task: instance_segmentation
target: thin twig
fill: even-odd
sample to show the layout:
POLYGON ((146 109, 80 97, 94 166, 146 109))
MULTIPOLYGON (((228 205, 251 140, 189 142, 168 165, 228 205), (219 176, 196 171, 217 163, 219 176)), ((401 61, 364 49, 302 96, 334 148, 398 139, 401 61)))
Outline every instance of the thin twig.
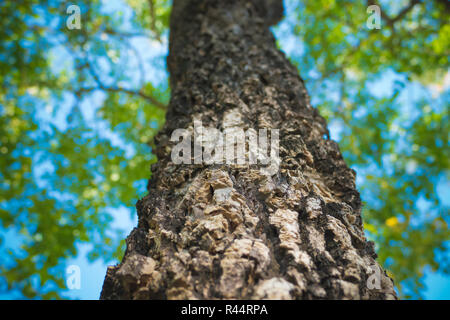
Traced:
POLYGON ((155 98, 145 93, 141 90, 137 91, 121 87, 106 87, 102 85, 103 86, 95 87, 88 87, 80 88, 76 90, 77 93, 90 92, 97 90, 102 90, 110 92, 120 92, 125 93, 131 95, 138 96, 144 99, 145 99, 155 106, 162 110, 166 110, 166 105, 165 105, 155 98))

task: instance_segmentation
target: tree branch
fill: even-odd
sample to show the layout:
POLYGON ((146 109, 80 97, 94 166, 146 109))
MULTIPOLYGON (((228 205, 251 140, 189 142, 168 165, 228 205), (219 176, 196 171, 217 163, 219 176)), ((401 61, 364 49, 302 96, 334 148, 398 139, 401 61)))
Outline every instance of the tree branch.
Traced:
POLYGON ((411 0, 408 6, 407 6, 400 11, 397 15, 397 16, 391 19, 392 23, 393 24, 400 20, 401 19, 414 8, 414 6, 420 3, 422 1, 420 0, 411 0))
POLYGON ((156 18, 154 1, 152 0, 148 0, 150 12, 150 28, 154 33, 156 38, 160 43, 161 41, 160 36, 156 27, 156 18))
POLYGON ((437 2, 442 4, 445 8, 445 9, 447 12, 448 14, 450 11, 450 2, 447 0, 436 0, 437 2))
POLYGON ((96 90, 103 90, 109 92, 121 92, 130 95, 138 96, 148 101, 153 105, 157 107, 162 110, 166 110, 166 106, 154 97, 149 95, 145 93, 141 90, 137 91, 121 87, 106 87, 102 85, 103 86, 95 87, 88 87, 80 88, 75 91, 77 94, 95 91, 96 90))
POLYGON ((408 13, 413 9, 415 5, 421 3, 421 0, 411 0, 407 6, 405 7, 394 17, 393 18, 389 17, 379 4, 374 0, 368 0, 367 3, 369 6, 372 5, 377 5, 380 9, 380 13, 383 20, 385 20, 388 25, 392 28, 394 27, 394 24, 400 20, 408 13))

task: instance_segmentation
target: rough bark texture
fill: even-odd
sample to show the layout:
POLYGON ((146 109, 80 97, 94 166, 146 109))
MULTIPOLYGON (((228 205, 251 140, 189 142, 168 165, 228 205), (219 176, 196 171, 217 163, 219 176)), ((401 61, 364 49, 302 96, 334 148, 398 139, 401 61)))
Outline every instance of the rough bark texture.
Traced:
POLYGON ((329 139, 326 122, 311 105, 304 85, 296 69, 277 48, 269 26, 278 22, 282 15, 281 0, 220 1, 198 0, 175 0, 171 19, 170 52, 168 59, 172 92, 166 123, 156 140, 157 163, 152 166, 152 178, 149 182, 149 194, 136 204, 140 222, 127 239, 127 249, 121 264, 108 268, 101 295, 102 299, 385 299, 396 298, 392 281, 375 261, 374 244, 366 241, 362 225, 360 196, 355 187, 355 172, 347 167, 335 142, 329 139), (272 176, 263 175, 256 165, 175 165, 171 160, 171 149, 175 143, 169 140, 174 129, 181 128, 192 130, 194 119, 201 119, 204 126, 219 128, 280 128, 280 170, 272 176), (380 272, 381 289, 368 289, 367 282, 374 265, 380 272))

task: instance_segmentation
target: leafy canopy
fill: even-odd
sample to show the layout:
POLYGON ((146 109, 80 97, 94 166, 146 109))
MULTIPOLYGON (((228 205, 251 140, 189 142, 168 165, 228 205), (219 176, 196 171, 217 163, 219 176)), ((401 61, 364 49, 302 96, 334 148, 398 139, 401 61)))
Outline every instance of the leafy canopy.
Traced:
MULTIPOLYGON (((78 254, 80 244, 90 244, 90 260, 116 261, 123 255, 125 231, 114 225, 113 208, 126 208, 133 216, 136 199, 144 194, 151 163, 156 160, 151 151, 152 138, 163 123, 169 92, 165 63, 169 17, 171 4, 168 0, 76 1, 81 10, 81 30, 66 28, 68 1, 48 0, 44 1, 24 0, 0 2, 0 169, 0 218, 1 222, 0 255, 0 293, 13 292, 17 297, 36 298, 63 298, 66 289, 63 276, 67 260, 78 254)), ((363 214, 369 236, 376 241, 381 261, 390 272, 404 297, 419 297, 423 288, 423 275, 426 267, 448 274, 448 203, 437 189, 448 181, 448 98, 450 31, 448 20, 449 7, 442 1, 381 1, 382 19, 381 29, 368 30, 366 8, 374 1, 286 1, 286 18, 275 30, 281 47, 298 67, 316 106, 326 117, 347 161, 358 173, 358 185, 365 203, 363 214)))

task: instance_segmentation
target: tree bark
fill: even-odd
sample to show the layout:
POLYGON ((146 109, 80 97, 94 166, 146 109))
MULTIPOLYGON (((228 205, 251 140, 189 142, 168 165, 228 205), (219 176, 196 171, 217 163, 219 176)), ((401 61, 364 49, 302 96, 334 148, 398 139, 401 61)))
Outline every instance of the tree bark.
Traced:
POLYGON ((127 238, 127 248, 121 264, 108 268, 100 299, 396 299, 393 283, 376 261, 373 243, 366 241, 362 225, 360 196, 355 187, 355 172, 346 165, 336 143, 330 140, 326 122, 310 104, 307 92, 297 70, 277 47, 269 27, 281 20, 283 8, 280 0, 174 0, 170 26, 170 43, 168 63, 172 93, 165 124, 155 140, 158 162, 152 166, 152 177, 148 183, 149 194, 137 203, 138 225, 127 238), (194 131, 194 121, 200 120, 203 126, 221 129, 279 129, 279 170, 273 174, 263 174, 258 165, 243 164, 175 164, 170 154, 176 142, 171 141, 172 131, 181 128, 194 131))

